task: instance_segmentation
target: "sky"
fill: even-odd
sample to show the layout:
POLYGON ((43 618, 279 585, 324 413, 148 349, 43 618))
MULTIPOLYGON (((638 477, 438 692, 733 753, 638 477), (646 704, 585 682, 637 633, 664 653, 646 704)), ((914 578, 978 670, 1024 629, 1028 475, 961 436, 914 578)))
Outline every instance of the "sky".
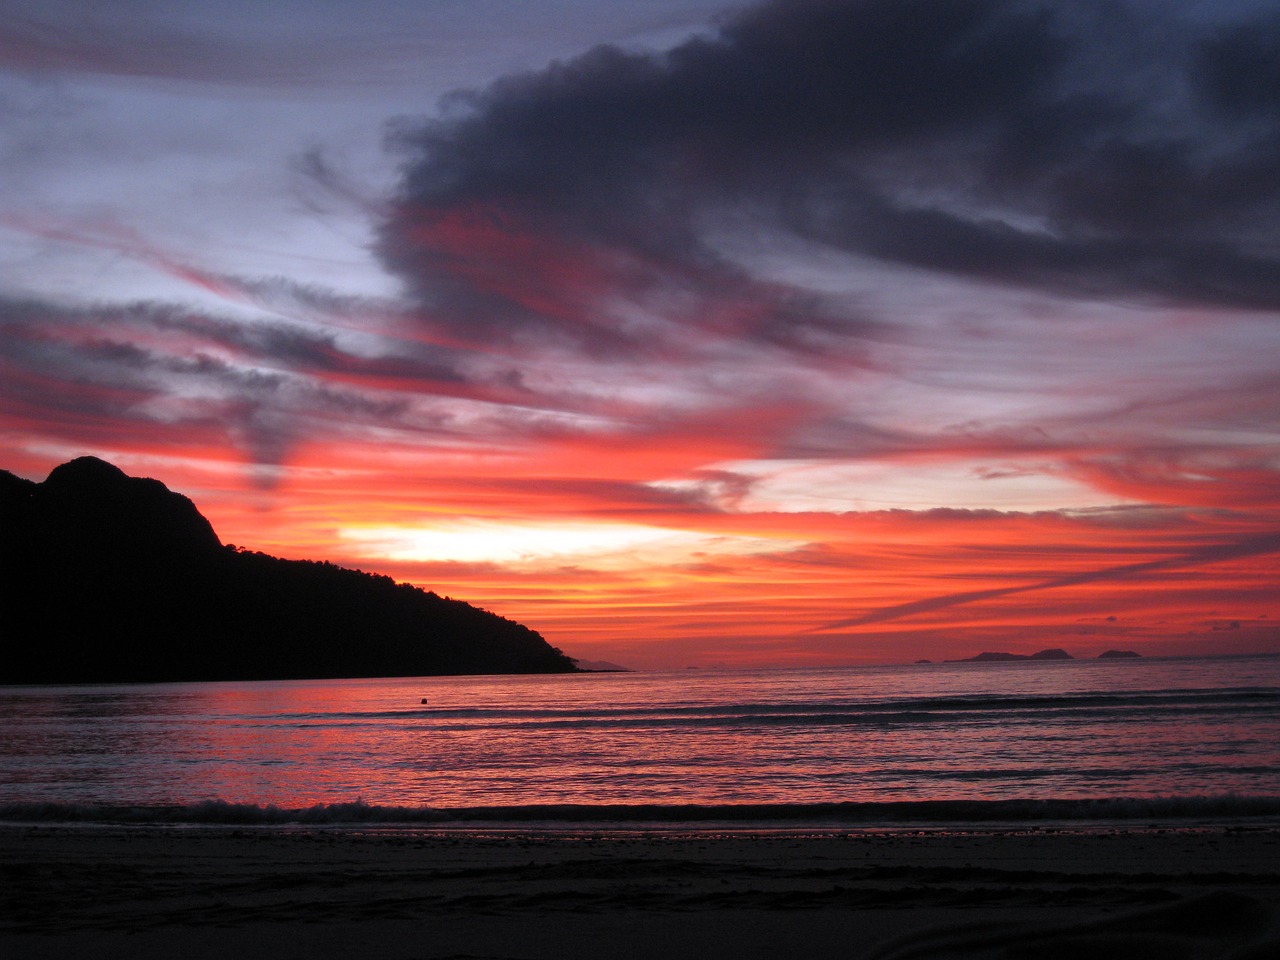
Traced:
POLYGON ((93 454, 191 496, 227 544, 378 571, 520 620, 572 656, 642 668, 854 664, 1062 647, 1081 657, 1117 647, 1160 656, 1280 650, 1280 12, 1270 0, 793 0, 740 5, 696 0, 170 0, 0 0, 0 467, 37 480, 71 457, 93 454))

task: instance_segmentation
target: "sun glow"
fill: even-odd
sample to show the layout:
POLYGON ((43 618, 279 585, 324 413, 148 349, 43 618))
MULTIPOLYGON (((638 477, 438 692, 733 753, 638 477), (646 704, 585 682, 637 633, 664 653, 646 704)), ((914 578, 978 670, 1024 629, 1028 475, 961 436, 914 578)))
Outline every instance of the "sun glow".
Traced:
POLYGON ((491 522, 478 520, 430 527, 404 527, 390 526, 343 529, 339 535, 370 555, 398 561, 445 561, 469 563, 531 563, 547 559, 600 558, 626 553, 634 559, 635 551, 658 547, 687 549, 703 538, 696 535, 636 525, 604 523, 532 524, 491 522))

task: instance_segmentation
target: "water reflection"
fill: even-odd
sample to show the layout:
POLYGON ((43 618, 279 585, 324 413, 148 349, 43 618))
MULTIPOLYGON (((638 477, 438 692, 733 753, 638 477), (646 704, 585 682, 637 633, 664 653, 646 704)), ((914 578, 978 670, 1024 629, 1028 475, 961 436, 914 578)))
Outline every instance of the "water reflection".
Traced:
POLYGON ((1280 793, 1280 659, 1231 660, 938 666, 766 672, 181 684, 139 687, 0 688, 0 800, 121 804, 191 803, 213 798, 290 807, 357 800, 380 804, 444 806, 547 803, 719 803, 1280 793))

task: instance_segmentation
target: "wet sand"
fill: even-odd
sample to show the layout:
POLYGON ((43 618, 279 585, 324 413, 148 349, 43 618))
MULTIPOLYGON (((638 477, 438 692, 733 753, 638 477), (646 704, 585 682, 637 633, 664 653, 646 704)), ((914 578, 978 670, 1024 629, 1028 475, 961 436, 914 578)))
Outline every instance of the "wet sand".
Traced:
POLYGON ((1025 829, 875 834, 812 831, 804 835, 745 832, 487 831, 409 832, 238 828, 234 827, 0 826, 0 955, 16 958, 180 958, 308 958, 575 960, 589 958, 921 958, 1249 958, 1280 957, 1280 828, 1273 825, 1195 830, 1100 828, 1088 833, 1025 829))

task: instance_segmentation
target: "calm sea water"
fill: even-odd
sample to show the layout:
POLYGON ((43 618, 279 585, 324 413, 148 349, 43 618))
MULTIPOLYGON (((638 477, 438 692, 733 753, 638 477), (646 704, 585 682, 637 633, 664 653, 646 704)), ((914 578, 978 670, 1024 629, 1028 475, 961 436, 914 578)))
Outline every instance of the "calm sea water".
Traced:
POLYGON ((505 677, 0 688, 0 804, 143 807, 221 802, 291 808, 347 803, 416 808, 628 804, 750 805, 1180 797, 1280 797, 1280 657, 1216 659, 929 665, 787 671, 602 674, 550 677, 505 677))

